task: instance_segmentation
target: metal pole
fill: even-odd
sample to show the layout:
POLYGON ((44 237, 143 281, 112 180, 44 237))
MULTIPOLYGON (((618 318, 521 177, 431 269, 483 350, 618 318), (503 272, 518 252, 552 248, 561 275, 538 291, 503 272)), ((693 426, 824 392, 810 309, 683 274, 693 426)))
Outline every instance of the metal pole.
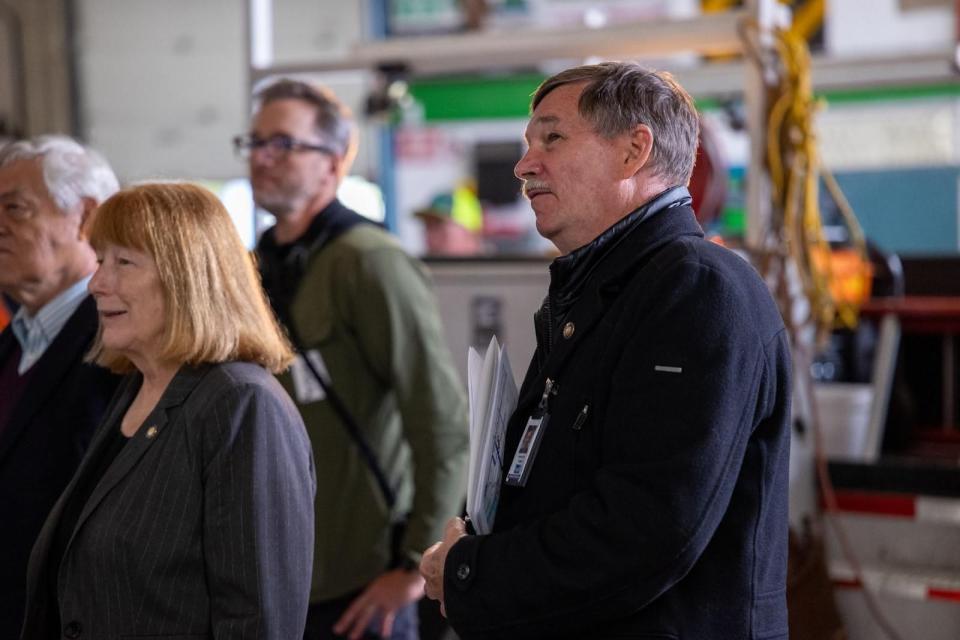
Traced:
POLYGON ((23 26, 22 21, 17 11, 6 2, 0 2, 0 24, 6 24, 8 36, 10 70, 14 97, 14 113, 9 133, 16 137, 26 135, 28 114, 27 99, 26 65, 24 49, 23 26))
MULTIPOLYGON (((747 208, 746 241, 747 248, 759 255, 766 249, 765 244, 769 231, 772 213, 771 188, 765 165, 766 139, 766 87, 763 68, 747 63, 744 67, 744 105, 749 143, 749 162, 746 174, 746 204, 747 208)), ((774 27, 775 0, 746 0, 747 14, 759 24, 760 48, 768 46, 765 36, 774 27)))

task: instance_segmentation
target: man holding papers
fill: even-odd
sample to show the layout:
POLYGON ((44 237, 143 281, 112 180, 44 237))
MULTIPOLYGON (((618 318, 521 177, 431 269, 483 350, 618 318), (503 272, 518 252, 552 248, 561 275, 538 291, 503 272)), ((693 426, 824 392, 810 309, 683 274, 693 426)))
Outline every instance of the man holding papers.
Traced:
POLYGON ((421 564, 429 596, 441 601, 450 622, 463 640, 503 638, 605 638, 786 639, 787 482, 789 449, 790 363, 787 338, 778 310, 757 273, 740 257, 703 239, 686 187, 693 166, 698 136, 698 117, 690 97, 668 74, 651 72, 631 63, 605 63, 569 69, 545 81, 534 96, 526 136, 530 148, 515 168, 536 214, 537 229, 564 253, 551 266, 550 291, 535 319, 538 347, 505 430, 498 498, 489 534, 468 535, 462 520, 450 521, 444 539, 428 551, 421 564))

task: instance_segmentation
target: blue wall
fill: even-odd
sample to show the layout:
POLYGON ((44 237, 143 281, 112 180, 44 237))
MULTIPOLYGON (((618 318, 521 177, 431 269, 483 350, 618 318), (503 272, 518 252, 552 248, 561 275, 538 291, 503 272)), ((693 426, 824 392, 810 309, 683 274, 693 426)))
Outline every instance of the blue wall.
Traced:
POLYGON ((868 238, 886 251, 907 255, 939 255, 960 253, 958 246, 958 183, 960 167, 949 167, 893 170, 851 171, 835 174, 837 181, 854 210, 868 238))

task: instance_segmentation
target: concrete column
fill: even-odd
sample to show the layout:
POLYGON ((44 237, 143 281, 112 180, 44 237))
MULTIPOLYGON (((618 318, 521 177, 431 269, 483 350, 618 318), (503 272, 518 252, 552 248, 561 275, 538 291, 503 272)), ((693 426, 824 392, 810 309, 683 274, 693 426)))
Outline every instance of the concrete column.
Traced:
POLYGON ((68 0, 0 0, 0 79, 0 116, 6 123, 9 131, 27 136, 55 132, 72 134, 74 107, 71 86, 73 72, 69 43, 67 17, 68 0))

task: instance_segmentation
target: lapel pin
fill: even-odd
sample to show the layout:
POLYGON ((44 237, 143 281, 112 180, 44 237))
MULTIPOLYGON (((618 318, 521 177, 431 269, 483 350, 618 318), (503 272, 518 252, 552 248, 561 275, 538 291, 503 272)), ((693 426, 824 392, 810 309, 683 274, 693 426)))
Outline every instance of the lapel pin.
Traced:
POLYGON ((575 324, 572 322, 567 322, 563 328, 562 334, 565 339, 570 339, 573 335, 575 331, 575 324))
POLYGON ((146 434, 146 438, 150 439, 154 438, 157 434, 158 430, 156 426, 151 426, 147 429, 146 434))

